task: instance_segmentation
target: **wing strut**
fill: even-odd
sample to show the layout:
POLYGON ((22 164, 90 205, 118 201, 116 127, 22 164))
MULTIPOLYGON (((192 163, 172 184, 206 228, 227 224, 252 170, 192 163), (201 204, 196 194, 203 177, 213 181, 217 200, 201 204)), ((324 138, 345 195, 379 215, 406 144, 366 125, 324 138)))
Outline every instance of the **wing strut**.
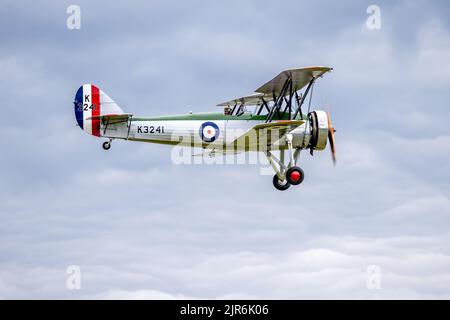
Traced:
POLYGON ((268 123, 277 120, 295 120, 300 115, 299 119, 303 119, 302 105, 310 92, 316 80, 321 77, 326 73, 332 70, 332 68, 316 66, 296 69, 291 69, 283 71, 271 80, 255 90, 255 93, 228 101, 220 104, 217 106, 230 107, 234 104, 235 106, 232 111, 232 115, 236 112, 237 116, 242 106, 249 105, 254 105, 258 107, 255 110, 259 116, 265 107, 268 112, 264 122, 268 123), (306 89, 303 94, 297 93, 301 90, 306 87, 306 89), (295 100, 295 107, 292 103, 293 97, 295 100), (235 109, 238 109, 237 113, 235 109))
MULTIPOLYGON (((309 83, 307 88, 305 91, 304 95, 299 98, 301 99, 300 102, 297 98, 297 103, 298 105, 296 110, 293 116, 293 120, 300 112, 301 117, 302 115, 303 117, 301 108, 304 102, 304 101, 308 94, 315 81, 315 78, 313 78, 309 83)), ((297 97, 298 99, 298 96, 297 97)))
MULTIPOLYGON (((292 83, 292 79, 288 78, 284 84, 280 94, 277 98, 274 92, 273 95, 273 100, 275 103, 269 108, 263 98, 264 106, 269 109, 269 112, 265 122, 267 123, 272 121, 276 113, 279 119, 283 119, 287 112, 289 120, 294 120, 300 113, 300 117, 303 119, 302 106, 306 98, 314 85, 316 78, 313 78, 309 83, 303 95, 298 95, 297 91, 293 92, 292 83), (295 93, 296 108, 293 112, 292 103, 292 99, 295 93), (280 109, 285 102, 286 105, 280 114, 280 109), (287 99, 286 96, 290 96, 287 99)), ((262 106, 261 107, 258 113, 261 112, 262 106)), ((310 99, 311 102, 311 96, 310 99)))
MULTIPOLYGON (((302 96, 300 93, 300 98, 297 92, 295 92, 296 103, 297 107, 300 103, 301 98, 302 100, 302 96)), ((300 108, 299 110, 300 114, 300 118, 304 119, 303 118, 303 115, 301 107, 300 108)))
POLYGON ((280 94, 277 99, 274 91, 273 93, 275 103, 272 107, 271 111, 268 115, 266 120, 266 124, 268 122, 271 122, 275 114, 275 110, 277 113, 281 107, 282 103, 283 103, 283 99, 286 93, 286 91, 289 85, 292 81, 293 80, 289 77, 285 82, 280 93, 280 94))
POLYGON ((260 99, 262 100, 262 103, 258 110, 257 115, 261 115, 259 114, 263 111, 262 110, 264 106, 265 108, 268 112, 270 112, 270 108, 269 108, 267 103, 265 99, 264 98, 260 99))

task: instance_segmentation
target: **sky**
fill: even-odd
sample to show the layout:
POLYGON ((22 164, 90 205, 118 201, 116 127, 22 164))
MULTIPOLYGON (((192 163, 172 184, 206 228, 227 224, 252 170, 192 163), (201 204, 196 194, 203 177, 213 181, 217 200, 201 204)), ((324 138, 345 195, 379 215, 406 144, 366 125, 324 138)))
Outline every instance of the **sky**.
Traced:
POLYGON ((450 91, 450 4, 446 1, 180 1, 0 1, 0 89, 2 113, 0 124, 0 298, 42 299, 227 299, 231 298, 302 299, 450 299, 450 131, 448 127, 450 91), (215 104, 248 94, 285 69, 312 65, 332 66, 334 70, 319 80, 314 90, 313 108, 331 110, 336 129, 337 165, 333 168, 329 150, 301 155, 300 164, 306 174, 303 184, 282 193, 272 188, 272 176, 262 175, 260 165, 176 165, 171 161, 171 147, 115 140, 108 153, 101 148, 102 140, 85 134, 76 125, 72 104, 76 90, 82 83, 95 83, 127 112, 144 116, 221 110, 215 104), (81 29, 67 29, 67 6, 74 4, 81 9, 81 29), (367 28, 368 6, 377 4, 381 13, 381 29, 374 30, 367 28), (70 265, 79 268, 80 287, 68 286, 70 265))

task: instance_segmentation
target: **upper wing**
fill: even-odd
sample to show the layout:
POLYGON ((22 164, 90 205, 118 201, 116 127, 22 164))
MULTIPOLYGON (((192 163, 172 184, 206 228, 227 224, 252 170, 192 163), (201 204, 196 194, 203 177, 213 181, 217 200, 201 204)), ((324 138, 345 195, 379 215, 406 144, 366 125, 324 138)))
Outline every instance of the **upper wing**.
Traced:
POLYGON ((292 91, 294 92, 300 90, 305 86, 313 79, 322 76, 323 74, 332 70, 332 68, 326 67, 308 67, 304 68, 292 69, 283 71, 278 75, 274 78, 257 89, 255 91, 259 93, 267 94, 271 94, 275 93, 277 95, 281 93, 284 84, 290 77, 292 80, 292 91))
POLYGON ((265 102, 273 101, 273 95, 266 95, 262 93, 256 93, 251 95, 238 98, 218 104, 217 106, 228 106, 241 105, 239 104, 246 105, 259 105, 263 103, 263 98, 265 102))
POLYGON ((93 117, 88 118, 88 120, 100 120, 105 123, 110 124, 114 124, 124 122, 128 122, 128 121, 132 116, 132 114, 127 113, 125 114, 108 114, 96 116, 91 116, 93 117))
POLYGON ((302 120, 283 120, 281 121, 276 121, 268 123, 263 123, 256 125, 252 128, 242 135, 238 137, 232 142, 227 145, 225 149, 232 148, 239 146, 239 149, 244 147, 247 149, 252 146, 254 147, 257 146, 260 148, 269 147, 276 142, 285 136, 285 135, 299 126, 306 122, 302 120))
MULTIPOLYGON (((316 67, 310 67, 286 70, 282 72, 274 78, 257 89, 256 89, 254 94, 238 98, 218 104, 218 106, 229 106, 242 104, 245 105, 260 105, 263 103, 263 99, 267 102, 273 101, 273 97, 280 94, 286 81, 290 78, 292 79, 292 93, 300 90, 305 86, 313 79, 319 77, 333 69, 329 67, 314 66, 316 67)), ((286 90, 286 95, 290 95, 290 92, 286 90)))

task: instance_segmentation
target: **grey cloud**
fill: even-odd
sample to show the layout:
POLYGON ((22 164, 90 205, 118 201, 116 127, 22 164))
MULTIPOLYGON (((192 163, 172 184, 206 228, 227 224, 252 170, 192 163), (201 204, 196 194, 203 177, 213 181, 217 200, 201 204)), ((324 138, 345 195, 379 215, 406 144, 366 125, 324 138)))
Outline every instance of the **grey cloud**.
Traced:
POLYGON ((0 244, 0 298, 364 298, 449 298, 449 171, 448 86, 450 81, 448 7, 447 2, 380 1, 384 26, 378 32, 365 29, 366 7, 372 3, 282 2, 151 2, 95 3, 80 1, 83 18, 81 31, 70 31, 65 28, 67 3, 42 2, 39 7, 10 1, 0 9, 0 20, 9 28, 1 28, 0 77, 3 115, 1 119, 0 244), (170 147, 117 142, 107 154, 100 147, 100 142, 77 129, 72 112, 73 95, 80 84, 94 81, 128 111, 138 114, 162 114, 216 110, 215 103, 250 92, 284 68, 313 64, 332 65, 336 70, 323 78, 315 89, 314 107, 330 107, 337 127, 338 165, 333 169, 327 150, 312 157, 302 153, 302 166, 306 172, 305 184, 284 194, 273 190, 269 176, 262 176, 258 165, 174 165, 170 160, 170 147), (67 265, 81 265, 83 278, 81 291, 69 291, 65 286, 67 265), (382 270, 382 290, 366 289, 366 267, 377 264, 382 270))

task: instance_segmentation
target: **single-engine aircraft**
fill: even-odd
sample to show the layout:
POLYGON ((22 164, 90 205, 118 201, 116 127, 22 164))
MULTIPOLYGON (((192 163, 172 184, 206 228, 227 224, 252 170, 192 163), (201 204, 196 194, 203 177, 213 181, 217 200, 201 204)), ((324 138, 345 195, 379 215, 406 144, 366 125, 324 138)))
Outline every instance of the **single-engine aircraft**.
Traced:
POLYGON ((130 113, 125 113, 108 95, 93 84, 83 84, 76 93, 74 102, 75 116, 79 127, 90 135, 109 139, 102 144, 104 150, 109 150, 114 139, 184 146, 199 146, 207 151, 203 155, 215 156, 248 151, 260 151, 264 153, 275 172, 273 179, 273 186, 279 190, 286 190, 292 185, 299 185, 304 180, 304 172, 297 164, 301 150, 309 149, 312 156, 314 150, 324 150, 328 140, 330 144, 332 160, 336 163, 336 156, 334 134, 335 130, 332 125, 330 113, 318 110, 311 110, 311 101, 314 85, 317 79, 333 69, 329 67, 317 66, 287 70, 283 71, 271 80, 255 90, 253 94, 218 104, 224 112, 199 113, 145 117, 137 117, 130 113), (302 107, 309 93, 309 106, 305 114, 302 107), (279 151, 279 158, 274 155, 274 151, 279 151))

